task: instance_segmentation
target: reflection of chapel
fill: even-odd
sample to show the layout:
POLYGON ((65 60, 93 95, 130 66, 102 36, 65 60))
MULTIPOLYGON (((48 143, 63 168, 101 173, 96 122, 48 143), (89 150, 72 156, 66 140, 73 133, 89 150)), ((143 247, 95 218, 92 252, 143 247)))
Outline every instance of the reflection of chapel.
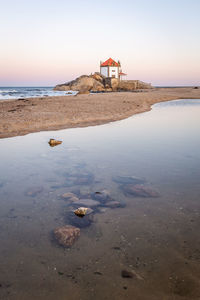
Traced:
POLYGON ((102 63, 101 61, 100 64, 100 72, 103 76, 107 77, 116 78, 122 80, 122 77, 128 75, 124 73, 123 73, 121 68, 121 64, 120 61, 116 62, 111 58, 109 58, 109 59, 102 63))

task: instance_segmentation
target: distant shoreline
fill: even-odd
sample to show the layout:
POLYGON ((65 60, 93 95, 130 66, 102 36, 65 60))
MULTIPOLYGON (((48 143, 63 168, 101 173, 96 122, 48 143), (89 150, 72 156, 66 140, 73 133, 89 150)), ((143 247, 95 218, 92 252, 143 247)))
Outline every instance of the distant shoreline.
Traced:
POLYGON ((142 92, 137 93, 131 92, 121 92, 101 93, 90 95, 66 96, 59 96, 40 98, 30 98, 19 100, 0 100, 0 138, 4 138, 23 135, 34 132, 72 128, 79 127, 83 127, 102 124, 127 118, 135 114, 141 113, 150 110, 152 105, 159 102, 180 99, 200 99, 200 89, 195 89, 192 87, 164 87, 142 92))

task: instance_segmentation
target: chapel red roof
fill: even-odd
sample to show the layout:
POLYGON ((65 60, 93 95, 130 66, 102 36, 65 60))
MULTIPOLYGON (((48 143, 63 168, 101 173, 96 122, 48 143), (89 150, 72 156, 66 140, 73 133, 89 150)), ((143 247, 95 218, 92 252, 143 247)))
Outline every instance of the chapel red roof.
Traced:
POLYGON ((125 76, 128 75, 122 72, 120 72, 119 75, 121 76, 125 76))
POLYGON ((109 59, 102 63, 101 66, 114 66, 118 67, 120 65, 111 58, 109 58, 109 59))

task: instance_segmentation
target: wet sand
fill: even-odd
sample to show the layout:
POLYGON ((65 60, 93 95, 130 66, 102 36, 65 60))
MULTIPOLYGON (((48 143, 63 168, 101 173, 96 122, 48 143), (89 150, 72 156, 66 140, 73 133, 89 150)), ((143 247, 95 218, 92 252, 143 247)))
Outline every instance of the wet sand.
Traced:
POLYGON ((17 100, 8 100, 0 101, 0 138, 16 136, 34 132, 51 130, 55 130, 76 127, 82 127, 102 124, 126 118, 132 115, 150 110, 152 105, 156 103, 166 101, 178 99, 200 99, 200 89, 191 88, 158 88, 142 92, 124 92, 108 93, 84 95, 51 97, 41 98, 32 98, 17 100))

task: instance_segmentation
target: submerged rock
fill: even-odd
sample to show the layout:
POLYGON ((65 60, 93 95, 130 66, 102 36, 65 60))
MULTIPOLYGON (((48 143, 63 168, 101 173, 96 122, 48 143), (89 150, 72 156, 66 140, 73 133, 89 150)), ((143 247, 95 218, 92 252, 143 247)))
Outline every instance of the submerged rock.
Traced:
POLYGON ((92 197, 96 200, 100 201, 101 202, 105 202, 109 200, 111 200, 110 193, 108 190, 101 190, 103 191, 98 191, 92 194, 92 197))
POLYGON ((79 199, 76 195, 76 194, 69 192, 65 193, 61 196, 63 199, 64 199, 74 202, 74 201, 78 201, 79 199))
POLYGON ((86 173, 84 174, 80 174, 76 175, 76 176, 73 182, 74 185, 88 185, 93 183, 94 179, 94 175, 90 173, 86 173))
POLYGON ((66 225, 62 227, 60 227, 55 229, 54 232, 55 237, 59 244, 65 247, 71 247, 75 241, 80 235, 80 229, 76 227, 70 225, 66 225))
POLYGON ((42 186, 38 186, 38 187, 31 188, 27 190, 25 194, 28 196, 33 197, 37 196, 37 195, 43 191, 43 187, 42 186))
POLYGON ((127 185, 123 185, 120 187, 126 196, 130 196, 141 197, 153 197, 151 198, 159 197, 159 193, 151 188, 150 187, 138 184, 125 184, 127 185))
POLYGON ((94 219, 93 210, 91 210, 91 212, 87 214, 83 217, 84 216, 80 217, 81 216, 77 217, 72 209, 66 213, 66 221, 72 225, 77 227, 82 228, 90 226, 93 223, 94 219))
POLYGON ((77 205, 84 205, 86 207, 95 207, 100 205, 100 202, 97 201, 92 199, 80 199, 72 204, 77 205))
POLYGON ((132 176, 114 176, 112 179, 114 182, 122 184, 141 184, 145 182, 145 180, 144 179, 132 176))
POLYGON ((118 208, 124 206, 118 201, 109 201, 104 205, 107 207, 114 208, 118 208))
POLYGON ((49 142, 48 142, 51 147, 57 146, 58 145, 62 143, 63 142, 58 140, 52 139, 50 139, 49 142))

